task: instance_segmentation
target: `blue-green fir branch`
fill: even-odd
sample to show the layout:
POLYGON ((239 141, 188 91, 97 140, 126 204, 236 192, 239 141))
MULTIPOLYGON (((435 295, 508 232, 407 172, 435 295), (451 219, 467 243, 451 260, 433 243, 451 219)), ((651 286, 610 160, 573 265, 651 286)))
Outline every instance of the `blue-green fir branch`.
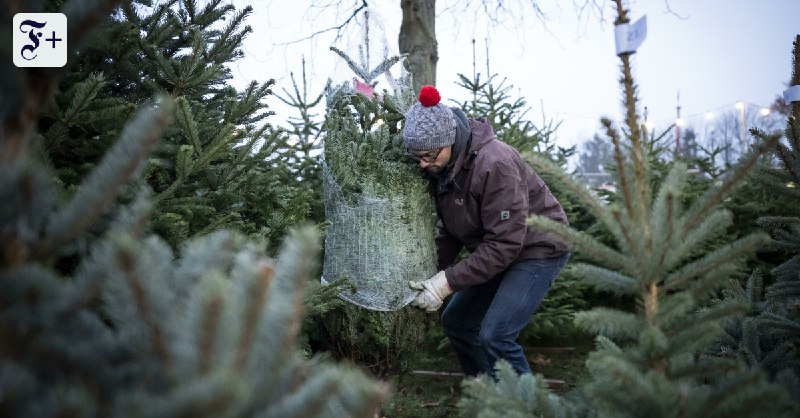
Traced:
POLYGON ((593 237, 587 233, 581 231, 577 231, 551 219, 538 215, 533 215, 527 219, 526 224, 534 228, 538 228, 544 231, 552 232, 564 238, 580 248, 582 252, 597 261, 601 262, 610 268, 618 268, 624 271, 628 270, 628 257, 617 251, 600 243, 593 237))
POLYGON ((753 250, 769 241, 769 237, 763 233, 753 233, 708 253, 699 259, 683 266, 666 277, 664 281, 667 290, 673 290, 680 289, 688 285, 690 281, 726 264, 739 262, 744 257, 751 254, 753 250))
POLYGON ((542 376, 529 374, 518 375, 506 361, 500 359, 495 366, 497 381, 486 378, 465 380, 462 385, 465 395, 458 402, 460 416, 473 418, 488 418, 501 416, 508 417, 521 417, 565 418, 578 416, 574 407, 549 390, 542 376))
POLYGON ((639 282, 635 279, 619 272, 590 264, 578 263, 573 266, 574 273, 596 289, 602 291, 607 291, 619 295, 637 295, 640 289, 639 282))
MULTIPOLYGON (((674 244, 674 240, 679 239, 676 235, 675 225, 679 212, 679 197, 686 182, 686 166, 680 163, 676 163, 662 183, 658 192, 650 207, 652 215, 650 219, 650 228, 652 232, 651 240, 661 243, 661 248, 671 248, 674 244)), ((664 264, 661 260, 657 265, 661 266, 664 264)), ((658 254, 665 254, 661 250, 658 254)))
POLYGON ((726 318, 745 314, 749 308, 749 304, 742 302, 725 302, 681 318, 677 321, 673 321, 670 328, 670 345, 673 350, 670 354, 674 355, 687 352, 700 352, 718 338, 722 331, 722 323, 726 318))
POLYGON ((575 313, 574 320, 575 325, 591 333, 601 335, 610 338, 623 338, 628 339, 637 337, 643 328, 643 321, 635 314, 607 308, 595 308, 588 311, 575 313))
POLYGON ((713 210, 721 203, 723 198, 737 186, 742 184, 746 177, 760 161, 760 157, 770 149, 776 142, 778 138, 770 138, 769 141, 761 143, 745 156, 735 168, 734 172, 724 180, 722 184, 716 188, 711 188, 693 204, 692 208, 687 213, 683 227, 683 234, 687 233, 693 229, 713 210))
POLYGON ((736 261, 718 267, 698 277, 690 284, 686 288, 692 298, 698 301, 705 301, 714 296, 720 289, 724 289, 729 281, 741 274, 741 263, 736 261))
POLYGON ((362 80, 366 83, 370 83, 369 74, 369 69, 364 66, 362 66, 355 62, 346 54, 342 51, 337 48, 332 46, 330 49, 346 62, 349 68, 362 80))
POLYGON ((800 298, 800 278, 797 278, 793 281, 781 281, 774 284, 769 287, 766 294, 767 300, 771 302, 787 301, 793 298, 800 298))
POLYGON ((565 173, 563 168, 554 163, 549 159, 534 153, 527 152, 522 155, 534 168, 537 172, 546 174, 557 181, 567 189, 565 191, 574 197, 582 203, 584 208, 601 221, 604 226, 615 235, 618 242, 626 242, 627 240, 624 235, 620 232, 618 224, 614 219, 609 210, 593 192, 584 185, 565 173))
MULTIPOLYGON (((731 212, 727 210, 721 209, 709 213, 704 220, 699 223, 696 227, 674 240, 673 245, 666 249, 666 256, 663 265, 664 270, 668 271, 672 270, 681 263, 689 259, 697 256, 696 252, 706 243, 719 236, 719 234, 724 233, 725 229, 733 223, 733 216, 731 212)), ((675 234, 679 233, 682 229, 682 221, 675 225, 675 234)))
POLYGON ((168 98, 162 97, 156 105, 141 111, 122 131, 120 138, 106 154, 96 168, 81 185, 70 201, 60 210, 53 214, 48 222, 45 249, 46 254, 81 233, 98 219, 110 206, 126 184, 137 175, 137 171, 154 147, 164 127, 169 123, 173 105, 168 98))
POLYGON ((708 392, 705 402, 697 403, 697 417, 715 417, 724 418, 732 416, 762 417, 767 418, 795 416, 798 411, 789 398, 785 389, 774 383, 766 382, 762 371, 755 368, 740 367, 738 370, 728 373, 722 381, 715 385, 707 387, 708 392))
POLYGON ((762 323, 769 326, 778 333, 788 336, 792 336, 796 339, 800 338, 800 325, 797 321, 772 313, 767 312, 763 314, 761 319, 762 323))

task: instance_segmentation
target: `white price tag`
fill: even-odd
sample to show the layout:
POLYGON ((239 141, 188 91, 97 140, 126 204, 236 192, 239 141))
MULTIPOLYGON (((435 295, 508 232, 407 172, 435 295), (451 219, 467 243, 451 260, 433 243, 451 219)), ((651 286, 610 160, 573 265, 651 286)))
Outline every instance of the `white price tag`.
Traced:
POLYGON ((647 27, 646 16, 643 16, 633 24, 623 24, 615 26, 615 42, 617 55, 630 52, 635 52, 645 39, 647 34, 647 27))
POLYGON ((790 87, 786 90, 783 93, 784 100, 787 105, 793 102, 800 102, 800 85, 795 85, 790 87))

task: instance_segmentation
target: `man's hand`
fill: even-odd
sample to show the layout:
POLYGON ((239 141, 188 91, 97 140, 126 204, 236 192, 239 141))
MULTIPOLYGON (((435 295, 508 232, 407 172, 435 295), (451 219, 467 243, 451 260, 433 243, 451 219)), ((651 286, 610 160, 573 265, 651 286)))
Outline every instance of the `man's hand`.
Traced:
POLYGON ((411 303, 411 305, 425 310, 429 312, 434 312, 438 310, 443 303, 443 299, 452 293, 452 291, 447 281, 444 271, 440 271, 430 279, 421 282, 409 281, 409 287, 416 290, 420 290, 419 294, 411 303))

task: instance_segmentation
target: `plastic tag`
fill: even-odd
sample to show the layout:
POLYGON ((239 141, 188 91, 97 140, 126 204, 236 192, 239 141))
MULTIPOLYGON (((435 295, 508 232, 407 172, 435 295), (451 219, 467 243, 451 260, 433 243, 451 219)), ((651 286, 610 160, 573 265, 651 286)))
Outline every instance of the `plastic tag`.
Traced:
POLYGON ((645 39, 647 34, 647 25, 646 16, 643 16, 633 24, 621 24, 615 26, 615 42, 617 55, 620 55, 624 53, 635 52, 645 39))

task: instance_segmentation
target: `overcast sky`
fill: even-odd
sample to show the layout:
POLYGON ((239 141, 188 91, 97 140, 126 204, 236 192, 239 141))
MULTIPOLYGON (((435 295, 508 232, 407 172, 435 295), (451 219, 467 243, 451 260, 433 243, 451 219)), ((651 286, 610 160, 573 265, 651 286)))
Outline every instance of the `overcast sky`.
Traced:
MULTIPOLYGON (((741 100, 754 112, 768 105, 782 92, 790 76, 792 42, 800 30, 800 0, 640 0, 627 2, 634 21, 646 14, 649 34, 632 61, 642 104, 648 108, 649 120, 659 127, 673 123, 680 93, 681 114, 689 125, 701 124, 709 110, 721 114, 741 100)), ((541 0, 550 20, 543 22, 525 8, 515 11, 502 27, 490 27, 483 15, 444 8, 455 1, 438 0, 437 37, 440 46, 436 85, 444 99, 466 100, 466 91, 456 85, 457 74, 473 75, 472 38, 477 42, 477 72, 487 74, 487 36, 489 71, 507 78, 517 94, 527 99, 533 121, 541 121, 543 112, 548 119, 563 120, 558 139, 561 145, 570 145, 591 137, 596 132, 599 116, 620 117, 619 60, 615 54, 613 1, 607 1, 602 22, 596 13, 578 18, 569 1, 541 0)), ((291 89, 290 70, 299 77, 304 56, 313 93, 321 90, 329 76, 337 83, 351 80, 353 75, 329 49, 332 44, 354 55, 360 39, 356 31, 347 32, 337 41, 329 31, 310 40, 298 41, 343 19, 348 9, 309 9, 310 1, 264 0, 229 0, 239 8, 251 3, 255 12, 247 21, 255 31, 245 42, 246 58, 234 66, 235 83, 276 78, 278 93, 283 88, 291 89)), ((372 0, 370 39, 377 52, 387 46, 391 54, 396 54, 401 12, 399 0, 372 0)), ((280 114, 271 119, 275 125, 288 118, 287 109, 272 98, 270 104, 280 114)), ((352 2, 344 0, 342 8, 352 2)))

